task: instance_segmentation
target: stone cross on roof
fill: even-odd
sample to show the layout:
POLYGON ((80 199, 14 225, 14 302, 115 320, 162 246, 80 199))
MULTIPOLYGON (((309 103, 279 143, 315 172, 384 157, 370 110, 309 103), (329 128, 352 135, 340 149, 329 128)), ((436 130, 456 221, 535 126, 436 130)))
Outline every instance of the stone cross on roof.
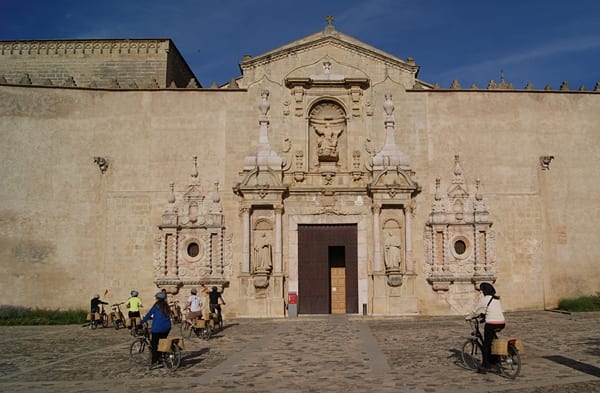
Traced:
POLYGON ((334 17, 330 15, 326 17, 326 22, 327 20, 328 25, 332 25, 334 20, 334 17))

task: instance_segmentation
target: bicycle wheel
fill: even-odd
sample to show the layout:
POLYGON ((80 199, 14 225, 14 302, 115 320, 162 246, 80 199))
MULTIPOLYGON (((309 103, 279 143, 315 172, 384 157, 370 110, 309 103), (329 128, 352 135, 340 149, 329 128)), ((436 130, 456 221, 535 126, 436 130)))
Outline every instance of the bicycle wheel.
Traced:
POLYGON ((181 335, 185 338, 190 338, 192 334, 193 330, 192 326, 188 323, 185 321, 183 321, 180 328, 181 332, 181 335))
POLYGON ((510 379, 515 379, 519 375, 521 367, 521 361, 520 356, 515 346, 509 343, 508 348, 508 355, 504 355, 500 356, 500 361, 499 365, 501 374, 510 379))
POLYGON ((147 363, 150 358, 151 354, 150 348, 145 339, 141 338, 132 342, 129 349, 130 355, 133 361, 138 364, 142 364, 147 363))
POLYGON ((482 362, 482 349, 480 345, 477 341, 470 339, 465 342, 462 348, 462 352, 461 353, 463 364, 469 368, 475 370, 481 366, 482 362))
POLYGON ((103 328, 107 328, 109 324, 108 319, 108 315, 106 314, 102 314, 101 319, 102 317, 101 323, 103 328))
POLYGON ((176 343, 172 343, 171 346, 170 351, 163 353, 163 363, 165 368, 169 370, 173 370, 177 369, 180 365, 181 361, 181 351, 179 347, 176 343))
POLYGON ((207 340, 211 338, 212 334, 212 329, 209 324, 206 324, 205 328, 203 330, 202 328, 201 336, 203 339, 207 340))
POLYGON ((93 331, 94 330, 97 328, 98 322, 96 320, 92 320, 90 323, 90 327, 93 331))

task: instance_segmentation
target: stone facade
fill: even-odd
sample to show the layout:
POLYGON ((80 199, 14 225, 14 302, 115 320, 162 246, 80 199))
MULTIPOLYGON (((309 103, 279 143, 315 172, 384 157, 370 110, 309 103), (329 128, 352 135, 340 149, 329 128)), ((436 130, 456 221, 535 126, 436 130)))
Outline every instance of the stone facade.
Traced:
MULTIPOLYGON (((42 88, 34 83, 43 72, 29 72, 32 83, 20 83, 7 71, 17 63, 34 67, 38 60, 0 56, 0 74, 7 75, 0 86, 1 177, 0 259, 4 272, 0 287, 3 303, 45 307, 85 307, 93 293, 105 293, 109 301, 121 301, 135 288, 148 300, 158 288, 164 288, 182 301, 193 287, 216 285, 224 291, 227 316, 286 316, 289 294, 297 295, 300 310, 311 292, 326 289, 321 301, 329 303, 338 287, 308 270, 312 258, 324 258, 323 263, 346 269, 347 310, 374 315, 425 314, 463 314, 477 296, 476 287, 482 281, 494 282, 508 310, 537 309, 555 306, 560 297, 596 293, 600 250, 594 231, 600 212, 593 196, 600 191, 592 159, 599 153, 600 95, 594 91, 511 89, 504 81, 487 89, 442 89, 417 79, 419 68, 412 59, 404 61, 335 30, 330 23, 325 30, 241 63, 242 75, 226 89, 205 89, 188 84, 194 77, 185 66, 170 69, 189 81, 180 89, 169 89, 170 71, 160 71, 159 88, 141 88, 145 74, 126 93, 99 83, 94 88, 64 88, 58 81, 42 88), (337 226, 350 227, 354 237, 340 242, 318 239, 306 242, 311 228, 330 229, 334 240, 337 226)), ((60 61, 71 65, 73 56, 60 53, 60 61)), ((136 59, 155 55, 135 52, 136 59)))

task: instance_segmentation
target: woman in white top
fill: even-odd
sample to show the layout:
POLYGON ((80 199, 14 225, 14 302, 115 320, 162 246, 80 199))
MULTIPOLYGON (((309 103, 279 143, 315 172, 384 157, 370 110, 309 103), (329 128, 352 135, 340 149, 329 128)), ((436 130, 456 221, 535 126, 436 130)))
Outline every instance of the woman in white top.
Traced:
POLYGON ((491 353, 492 340, 495 338, 496 333, 505 327, 505 320, 501 303, 500 298, 496 295, 496 291, 492 284, 486 283, 482 283, 479 290, 483 293, 483 297, 473 306, 471 313, 467 316, 467 320, 474 318, 481 314, 485 315, 483 350, 483 360, 481 368, 477 371, 484 373, 489 370, 491 365, 497 361, 491 353))

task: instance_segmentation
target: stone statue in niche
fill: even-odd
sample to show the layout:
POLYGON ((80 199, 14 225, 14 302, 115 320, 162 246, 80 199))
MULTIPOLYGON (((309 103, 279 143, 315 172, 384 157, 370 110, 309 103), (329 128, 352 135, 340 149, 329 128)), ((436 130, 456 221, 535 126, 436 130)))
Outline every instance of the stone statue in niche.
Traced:
POLYGON ((310 116, 310 126, 316 135, 316 155, 319 162, 339 162, 339 154, 338 145, 340 137, 344 131, 346 126, 346 121, 344 112, 340 106, 331 102, 326 102, 316 105, 312 110, 310 116))
POLYGON ((384 242, 384 258, 387 271, 400 271, 401 255, 401 248, 400 239, 397 237, 390 231, 387 235, 384 242))
POLYGON ((337 162, 339 158, 339 154, 337 150, 338 139, 343 130, 343 124, 333 122, 333 119, 326 119, 323 121, 317 121, 313 122, 313 126, 318 137, 317 140, 317 155, 320 162, 337 162))
POLYGON ((270 236, 266 235, 268 234, 264 232, 259 235, 255 241, 254 250, 254 262, 255 260, 254 272, 270 272, 272 269, 272 246, 270 236))

